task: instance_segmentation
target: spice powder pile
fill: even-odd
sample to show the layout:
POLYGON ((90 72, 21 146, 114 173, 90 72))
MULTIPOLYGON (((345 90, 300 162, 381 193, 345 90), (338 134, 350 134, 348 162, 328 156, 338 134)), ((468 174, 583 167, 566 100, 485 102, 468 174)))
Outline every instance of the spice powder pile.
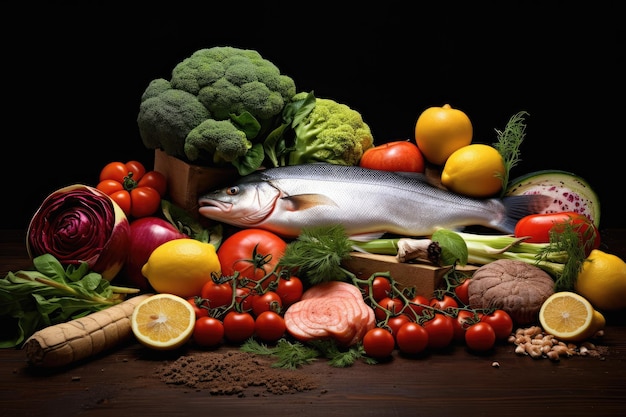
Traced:
POLYGON ((242 351, 230 351, 225 353, 209 352, 195 353, 191 355, 183 356, 158 368, 157 373, 161 381, 167 384, 182 386, 199 390, 206 390, 212 395, 227 395, 244 396, 246 390, 258 387, 265 393, 280 395, 305 391, 317 388, 318 382, 312 375, 296 370, 272 368, 270 359, 242 351))

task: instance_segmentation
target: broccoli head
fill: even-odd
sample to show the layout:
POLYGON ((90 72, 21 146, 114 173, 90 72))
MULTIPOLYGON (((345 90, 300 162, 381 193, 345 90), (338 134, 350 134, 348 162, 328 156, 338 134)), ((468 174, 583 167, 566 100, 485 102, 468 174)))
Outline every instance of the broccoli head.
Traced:
POLYGON ((314 107, 302 117, 294 117, 292 125, 295 136, 293 145, 290 150, 287 164, 292 165, 319 162, 324 162, 342 165, 357 165, 365 151, 373 146, 374 140, 370 128, 364 121, 360 113, 346 105, 331 99, 313 97, 313 93, 299 93, 292 98, 293 103, 305 100, 313 100, 314 107))
POLYGON ((168 155, 199 164, 204 164, 230 161, 234 154, 239 162, 245 162, 249 170, 261 166, 258 155, 254 155, 254 166, 250 165, 245 152, 241 154, 244 148, 252 149, 250 143, 262 143, 268 133, 280 124, 282 110, 296 93, 295 83, 289 76, 283 75, 273 63, 263 58, 257 51, 226 47, 215 47, 198 50, 175 66, 170 80, 161 79, 153 80, 143 93, 137 119, 140 135, 145 146, 151 149, 163 149, 168 155), (217 147, 213 134, 217 130, 227 133, 217 147), (209 120, 225 123, 200 125, 209 120), (208 152, 225 150, 209 157, 208 152), (232 144, 227 144, 226 137, 235 140, 232 144), (229 130, 225 125, 229 123, 233 124, 229 130), (245 119, 244 127, 239 119, 245 119))

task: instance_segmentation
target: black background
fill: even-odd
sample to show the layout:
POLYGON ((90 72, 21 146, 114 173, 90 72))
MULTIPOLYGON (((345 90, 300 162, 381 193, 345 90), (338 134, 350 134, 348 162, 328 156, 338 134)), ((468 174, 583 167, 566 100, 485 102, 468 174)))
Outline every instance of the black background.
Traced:
POLYGON ((298 91, 314 90, 317 97, 333 98, 360 111, 374 133, 376 145, 392 140, 412 138, 416 119, 424 109, 449 103, 467 113, 473 123, 475 143, 492 143, 513 113, 528 111, 526 138, 521 149, 522 160, 512 176, 542 169, 559 169, 575 173, 588 181, 600 197, 602 211, 601 228, 626 226, 622 211, 624 115, 624 25, 615 2, 441 2, 426 7, 419 2, 384 1, 368 7, 364 2, 347 5, 319 0, 312 2, 255 2, 253 6, 240 2, 172 2, 164 6, 155 1, 142 5, 115 6, 108 2, 48 2, 44 5, 3 3, 3 25, 4 122, 2 154, 3 203, 0 228, 25 228, 40 203, 52 191, 75 182, 96 185, 100 169, 109 161, 138 159, 151 169, 154 154, 143 147, 135 121, 141 95, 151 79, 170 78, 172 67, 198 49, 223 45, 255 49, 295 80, 298 91))

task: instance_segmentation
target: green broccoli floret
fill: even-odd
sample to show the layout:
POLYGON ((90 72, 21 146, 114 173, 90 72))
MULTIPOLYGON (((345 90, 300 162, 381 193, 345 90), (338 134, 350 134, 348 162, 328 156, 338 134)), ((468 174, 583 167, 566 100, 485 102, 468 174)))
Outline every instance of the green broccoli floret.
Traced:
POLYGON ((293 102, 314 100, 314 106, 307 115, 294 117, 291 125, 295 134, 294 143, 289 153, 288 164, 292 165, 319 162, 324 162, 342 165, 357 165, 365 151, 373 146, 374 140, 370 128, 364 121, 360 113, 346 105, 331 99, 315 98, 312 93, 299 93, 292 98, 293 102))
POLYGON ((228 120, 221 120, 207 119, 191 131, 187 136, 184 147, 185 153, 189 159, 193 160, 206 161, 211 162, 217 165, 221 165, 227 162, 231 162, 245 155, 252 146, 252 144, 247 138, 245 132, 239 130, 228 120))
MULTIPOLYGON (((234 125, 228 136, 239 140, 230 147, 236 155, 241 149, 241 132, 245 133, 247 140, 253 143, 261 144, 268 133, 280 124, 283 108, 296 93, 295 82, 289 76, 283 75, 273 63, 265 59, 256 51, 224 46, 198 50, 175 66, 170 80, 159 79, 151 82, 143 95, 137 120, 144 145, 151 149, 163 149, 167 154, 196 163, 205 163, 209 161, 228 161, 232 152, 208 158, 206 154, 212 149, 218 149, 204 127, 198 132, 190 133, 206 120, 225 121, 234 125), (246 121, 242 124, 239 120, 243 114, 246 121), (210 143, 202 144, 202 138, 206 138, 210 143), (188 147, 185 143, 194 140, 188 147)), ((249 152, 231 161, 236 166, 246 166, 246 170, 255 170, 262 162, 257 154, 248 156, 249 152)), ((220 128, 226 131, 224 123, 220 128)))

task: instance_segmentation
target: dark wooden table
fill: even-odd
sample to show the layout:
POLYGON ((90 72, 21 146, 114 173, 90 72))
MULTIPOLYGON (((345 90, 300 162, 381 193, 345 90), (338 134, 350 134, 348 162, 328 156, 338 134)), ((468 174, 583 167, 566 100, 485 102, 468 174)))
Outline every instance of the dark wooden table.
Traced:
MULTIPOLYGON (((206 416, 228 415, 281 416, 309 415, 404 416, 622 416, 626 409, 626 310, 608 314, 605 334, 600 344, 607 352, 601 357, 572 356, 556 362, 514 354, 514 345, 503 344, 487 355, 472 354, 460 346, 416 358, 406 358, 395 354, 390 362, 371 366, 360 362, 349 368, 332 368, 324 359, 293 372, 319 377, 319 388, 294 394, 277 395, 251 390, 242 396, 212 395, 206 391, 164 384, 154 372, 163 362, 134 341, 94 358, 59 369, 43 370, 28 366, 24 352, 19 349, 0 350, 0 417, 39 416, 114 416, 161 415, 170 417, 195 415, 206 416), (499 367, 491 366, 498 361, 499 367)), ((24 245, 24 232, 5 230, 0 232, 0 271, 3 277, 7 272, 31 267, 24 245)), ((603 230, 604 250, 626 259, 626 230, 603 230)))

